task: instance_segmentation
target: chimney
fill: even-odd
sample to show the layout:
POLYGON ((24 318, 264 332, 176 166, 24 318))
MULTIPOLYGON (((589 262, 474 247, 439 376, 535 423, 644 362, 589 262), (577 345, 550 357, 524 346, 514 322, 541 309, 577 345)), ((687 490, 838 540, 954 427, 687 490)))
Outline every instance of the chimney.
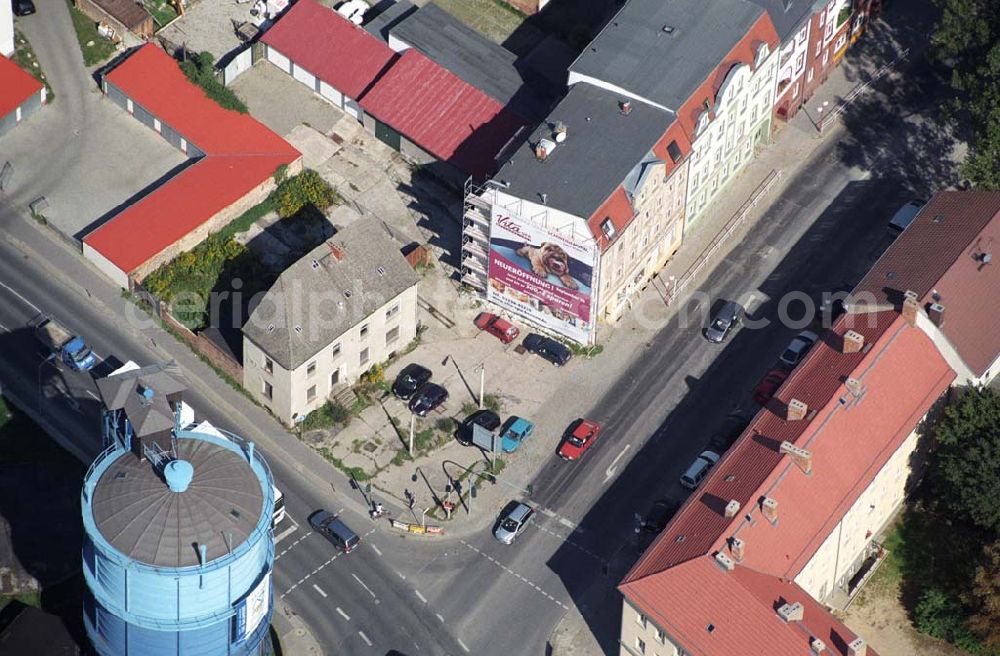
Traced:
POLYGON ((917 294, 911 290, 907 290, 904 294, 904 300, 902 305, 901 314, 905 321, 911 326, 916 326, 917 314, 919 306, 917 302, 917 294))
POLYGON ((555 124, 553 136, 554 140, 557 144, 562 143, 566 140, 567 136, 568 129, 565 123, 560 121, 555 124))
POLYGON ((864 336, 853 330, 848 330, 843 336, 843 353, 847 354, 860 352, 864 345, 864 336))
POLYGON ((535 146, 534 150, 537 161, 544 161, 554 150, 556 146, 556 143, 548 139, 542 138, 535 146))
POLYGON ((738 562, 743 560, 745 553, 745 542, 738 538, 734 537, 730 539, 729 545, 732 556, 738 562))
POLYGON ((779 615, 785 622, 802 621, 804 616, 804 607, 799 601, 791 604, 787 603, 781 606, 777 611, 779 615))
POLYGON ((859 396, 862 390, 862 385, 861 381, 857 379, 852 377, 848 377, 845 382, 846 387, 851 394, 855 396, 859 396))
POLYGON ((786 454, 790 455, 794 463, 806 474, 810 474, 812 470, 811 463, 811 451, 798 447, 787 441, 783 441, 780 446, 780 452, 786 454))
POLYGON ((800 400, 793 398, 787 403, 786 414, 786 421, 796 421, 804 419, 808 411, 808 406, 800 400))
POLYGON ((728 555, 721 551, 720 551, 715 554, 714 558, 717 564, 725 571, 732 571, 735 567, 735 562, 728 555))
POLYGON ((619 105, 620 109, 620 113, 624 115, 628 115, 632 110, 632 105, 630 100, 620 101, 619 105))
POLYGON ((945 307, 938 303, 931 303, 926 310, 931 321, 935 326, 940 328, 943 324, 945 307))
POLYGON ((740 509, 741 505, 739 501, 735 500, 730 500, 727 504, 725 508, 725 517, 730 519, 736 516, 740 509))
POLYGON ((813 654, 820 655, 826 653, 826 645, 824 641, 817 637, 812 637, 810 641, 810 646, 813 654))
POLYGON ((857 637, 848 644, 848 656, 866 656, 867 652, 867 646, 864 639, 860 637, 857 637))
POLYGON ((329 243, 329 247, 332 255, 337 261, 342 261, 344 258, 344 254, 342 249, 338 246, 332 243, 329 243))
POLYGON ((761 501, 761 511, 764 518, 773 525, 777 523, 778 519, 778 503, 774 498, 766 497, 761 501))

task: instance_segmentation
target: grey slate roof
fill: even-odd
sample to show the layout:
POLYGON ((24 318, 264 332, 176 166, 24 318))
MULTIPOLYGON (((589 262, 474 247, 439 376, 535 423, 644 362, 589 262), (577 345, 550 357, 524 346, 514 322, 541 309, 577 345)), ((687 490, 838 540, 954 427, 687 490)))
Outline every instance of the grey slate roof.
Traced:
POLYGON ((787 42, 797 31, 809 17, 823 5, 826 4, 826 0, 747 0, 767 11, 782 43, 787 42))
POLYGON ((728 52, 743 38, 764 10, 759 6, 742 0, 630 0, 581 54, 571 67, 572 71, 610 83, 669 109, 676 111, 723 60, 728 52), (672 34, 664 31, 665 25, 673 28, 672 34))
POLYGON ((388 42, 389 33, 391 29, 412 12, 416 11, 417 7, 408 0, 387 0, 372 8, 381 12, 364 24, 363 28, 371 34, 385 42, 388 42))
POLYGON ((103 537, 118 551, 139 562, 162 567, 183 567, 199 564, 196 544, 205 545, 209 562, 229 553, 228 536, 234 549, 245 541, 256 525, 263 510, 263 491, 259 480, 244 457, 225 448, 197 439, 179 439, 177 443, 177 457, 190 463, 194 470, 193 479, 185 492, 172 492, 150 463, 124 452, 103 474, 94 491, 92 506, 94 520, 103 537))
POLYGON ((573 85, 567 95, 493 178, 510 184, 509 193, 536 203, 541 203, 540 193, 547 193, 547 205, 586 219, 596 210, 647 156, 675 119, 672 113, 634 100, 629 115, 621 114, 619 103, 623 96, 585 83, 573 85), (560 121, 567 125, 567 137, 543 162, 536 159, 533 148, 542 137, 551 139, 555 123, 560 121))
POLYGON ((96 381, 103 404, 110 410, 124 410, 137 436, 141 437, 174 428, 175 419, 165 397, 185 390, 186 386, 182 381, 182 375, 174 362, 154 364, 106 377, 96 381), (148 400, 142 396, 142 389, 151 389, 154 395, 148 400))
POLYGON ((486 38, 435 4, 429 3, 405 17, 390 29, 390 34, 418 50, 461 79, 526 118, 536 120, 543 117, 549 102, 523 75, 515 54, 486 38))
POLYGON ((393 298, 417 284, 419 276, 400 254, 401 245, 393 239, 382 222, 372 217, 364 217, 346 227, 285 270, 252 311, 242 333, 286 370, 298 367, 393 298), (334 252, 334 248, 339 249, 340 259, 334 252))

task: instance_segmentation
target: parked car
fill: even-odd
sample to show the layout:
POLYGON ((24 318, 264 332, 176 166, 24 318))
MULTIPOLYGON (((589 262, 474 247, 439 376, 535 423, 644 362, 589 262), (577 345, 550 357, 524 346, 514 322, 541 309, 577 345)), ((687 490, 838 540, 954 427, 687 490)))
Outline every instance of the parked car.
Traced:
POLYGON ((732 301, 728 301, 716 312, 712 319, 710 324, 705 331, 705 337, 710 341, 714 343, 720 343, 724 341, 732 330, 742 321, 743 309, 738 303, 732 301))
POLYGON ((818 335, 814 332, 805 330, 795 337, 779 358, 780 362, 790 368, 795 367, 801 360, 818 339, 818 335))
POLYGON ((729 449, 744 431, 748 425, 750 420, 746 415, 734 412, 725 417, 721 426, 712 436, 708 446, 710 450, 721 453, 729 449))
POLYGON ((443 387, 435 383, 426 383, 414 394, 409 403, 409 409, 418 416, 426 416, 430 411, 434 410, 440 406, 447 400, 449 395, 447 390, 443 387))
POLYGON ((505 544, 512 544, 517 536, 523 531, 534 516, 534 509, 526 504, 518 502, 510 502, 500 515, 499 520, 494 532, 496 539, 505 544))
POLYGON ((895 238, 905 230, 915 219, 926 202, 921 200, 914 200, 908 202, 898 209, 891 219, 888 225, 889 234, 895 238))
POLYGON ((471 445, 473 440, 474 426, 478 425, 491 432, 495 431, 501 424, 501 419, 498 414, 491 410, 487 409, 482 409, 473 413, 460 423, 456 435, 459 442, 465 445, 471 445))
POLYGON ((844 301, 853 288, 849 285, 844 284, 838 287, 829 293, 825 293, 818 307, 816 320, 822 327, 827 328, 831 326, 845 311, 844 301))
POLYGON ((346 554, 354 550, 360 543, 360 537, 335 515, 325 510, 318 510, 308 518, 310 526, 318 533, 322 535, 338 549, 346 554))
POLYGON ((572 354, 569 348, 556 340, 534 333, 529 333, 524 339, 522 343, 525 349, 542 357, 557 366, 563 366, 571 359, 572 354))
POLYGON ((428 369, 416 363, 411 363, 402 369, 396 378, 392 386, 392 390, 395 396, 403 400, 409 400, 419 388, 430 380, 432 376, 432 372, 428 369))
POLYGON ((674 500, 663 498, 655 501, 646 516, 641 523, 642 530, 648 533, 657 534, 662 531, 677 512, 681 505, 681 501, 674 500))
POLYGON ((785 369, 771 369, 761 380, 754 389, 753 395, 753 399, 756 404, 763 406, 767 404, 790 374, 785 369))
POLYGON ((18 16, 27 16, 36 13, 36 9, 33 0, 12 0, 13 13, 18 16))
POLYGON ((681 477, 680 482, 683 487, 693 490, 696 489, 708 473, 712 466, 718 462, 720 455, 712 451, 706 450, 700 454, 681 477))
POLYGON ((519 329, 509 322, 498 315, 484 312, 479 314, 475 320, 475 324, 479 329, 495 336, 504 344, 508 344, 515 340, 520 334, 519 329))
POLYGON ((505 424, 501 434, 501 445, 503 452, 511 453, 517 450, 523 441, 524 441, 532 434, 535 427, 533 423, 526 419, 512 415, 505 424))
POLYGON ((570 461, 579 459, 593 444, 597 439, 600 433, 601 427, 597 422, 587 419, 578 419, 570 425, 568 434, 558 449, 557 453, 562 459, 570 461))

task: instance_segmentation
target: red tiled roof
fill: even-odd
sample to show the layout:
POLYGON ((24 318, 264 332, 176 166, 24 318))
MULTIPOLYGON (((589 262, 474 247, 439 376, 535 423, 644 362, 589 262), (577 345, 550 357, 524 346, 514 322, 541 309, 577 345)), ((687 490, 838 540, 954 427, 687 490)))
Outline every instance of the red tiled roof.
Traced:
POLYGON ((748 631, 740 623, 762 611, 743 606, 731 580, 748 570, 772 577, 794 578, 920 420, 956 376, 922 330, 908 325, 894 310, 842 317, 787 380, 768 407, 760 411, 739 440, 619 585, 624 595, 667 630, 690 636, 691 644, 681 643, 705 654, 730 654, 716 635, 742 636, 744 650, 750 653, 791 654, 800 652, 773 646, 773 631, 748 631), (724 572, 711 559, 734 535, 744 541, 745 556, 733 572, 724 572), (778 449, 783 440, 811 451, 813 470, 808 477, 778 449), (854 354, 841 353, 842 335, 850 328, 862 334, 871 347, 854 354), (758 500, 766 496, 778 499, 778 525, 759 520, 758 500), (792 397, 805 402, 811 410, 807 420, 786 421, 785 406, 792 397), (848 376, 860 380, 865 390, 858 400, 850 396, 843 382, 848 376), (710 602, 698 607, 687 598, 688 588, 701 588, 710 602), (738 500, 741 510, 733 519, 725 519, 724 510, 729 500, 738 500), (704 642, 704 626, 712 622, 717 628, 709 642, 704 642), (746 522, 745 515, 757 516, 756 524, 746 522), (671 603, 676 598, 685 598, 685 604, 671 603), (692 579, 693 568, 702 573, 692 579))
POLYGON ((42 89, 43 85, 31 75, 6 57, 0 56, 0 119, 13 112, 30 97, 42 89))
POLYGON ((936 193, 911 224, 882 256, 851 294, 855 311, 870 305, 900 307, 905 290, 916 292, 924 308, 932 301, 945 305, 943 332, 969 368, 981 376, 1000 351, 1000 340, 983 319, 983 308, 1000 304, 1000 205, 1000 192, 978 191, 944 191, 936 193), (991 250, 994 263, 984 266, 972 257, 991 250))
POLYGON ((107 80, 122 90, 124 94, 205 153, 204 157, 87 235, 83 240, 126 273, 130 273, 262 183, 280 166, 296 161, 301 154, 280 137, 249 116, 223 109, 205 96, 201 89, 189 82, 173 59, 157 46, 147 43, 107 75, 107 80))
POLYGON ((262 41, 290 59, 297 65, 356 101, 391 63, 396 54, 386 44, 330 9, 312 0, 300 0, 262 36, 262 41))
POLYGON ((508 141, 527 121, 503 107, 499 103, 434 62, 415 49, 409 48, 403 54, 361 99, 362 108, 437 158, 449 162, 464 172, 480 176, 488 175, 496 171, 495 156, 508 141))
POLYGON ((634 210, 627 194, 622 186, 618 186, 609 198, 592 214, 587 223, 602 252, 606 251, 614 243, 615 239, 607 239, 601 226, 605 219, 610 219, 615 230, 615 237, 619 237, 634 217, 634 210))

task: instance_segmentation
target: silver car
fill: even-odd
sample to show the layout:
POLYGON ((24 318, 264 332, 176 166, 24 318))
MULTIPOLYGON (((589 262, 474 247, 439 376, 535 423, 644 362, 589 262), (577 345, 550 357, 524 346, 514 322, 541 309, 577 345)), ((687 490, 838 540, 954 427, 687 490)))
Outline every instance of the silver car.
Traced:
POLYGON ((683 487, 693 490, 696 489, 713 465, 720 459, 720 455, 712 451, 703 451, 696 459, 681 477, 680 482, 683 487))
POLYGON ((780 362, 790 368, 796 366, 810 349, 818 341, 818 335, 814 332, 805 330, 795 337, 780 357, 780 362))
POLYGON ((501 515, 497 526, 494 532, 496 539, 505 544, 512 544, 517 536, 521 533, 534 516, 534 509, 523 503, 516 503, 512 502, 505 509, 501 515))

